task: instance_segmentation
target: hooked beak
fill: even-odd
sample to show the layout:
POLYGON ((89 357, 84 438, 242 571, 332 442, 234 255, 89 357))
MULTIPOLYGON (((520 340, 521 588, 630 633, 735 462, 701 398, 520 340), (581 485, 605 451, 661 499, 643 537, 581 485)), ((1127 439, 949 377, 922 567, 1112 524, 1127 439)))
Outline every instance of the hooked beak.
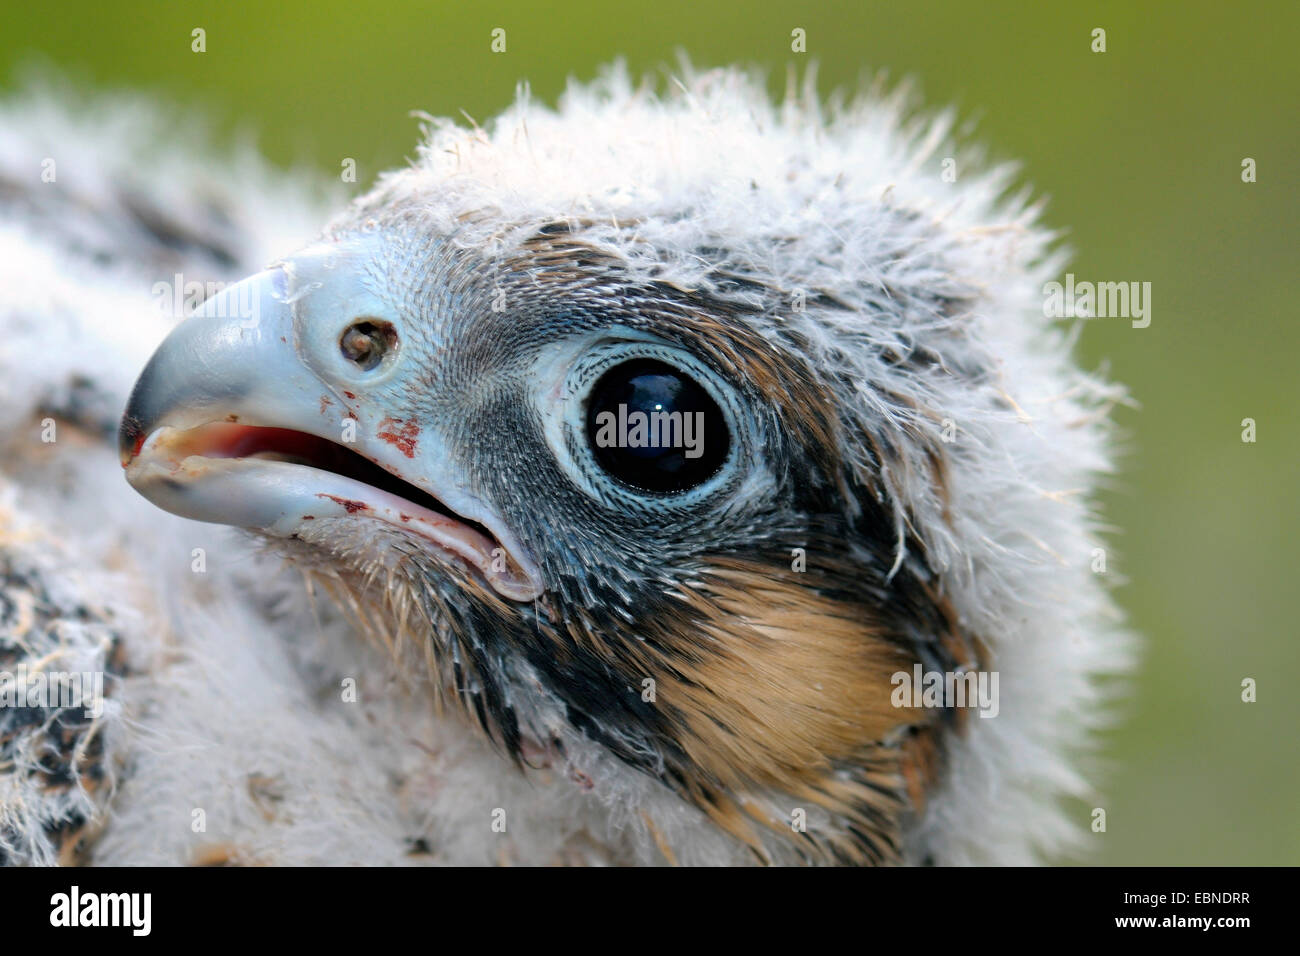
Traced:
MULTIPOLYGON (((292 537, 309 522, 327 517, 386 522, 424 540, 428 550, 445 561, 469 565, 502 596, 518 601, 534 600, 542 591, 539 573, 497 514, 469 490, 434 430, 384 415, 382 393, 368 394, 365 384, 350 383, 337 349, 335 327, 345 328, 356 314, 373 313, 375 305, 348 283, 345 269, 326 273, 310 255, 290 260, 221 291, 176 327, 153 355, 133 389, 119 430, 119 450, 129 484, 159 507, 187 518, 254 529, 275 537, 292 537)), ((325 269, 334 270, 333 253, 325 269)))

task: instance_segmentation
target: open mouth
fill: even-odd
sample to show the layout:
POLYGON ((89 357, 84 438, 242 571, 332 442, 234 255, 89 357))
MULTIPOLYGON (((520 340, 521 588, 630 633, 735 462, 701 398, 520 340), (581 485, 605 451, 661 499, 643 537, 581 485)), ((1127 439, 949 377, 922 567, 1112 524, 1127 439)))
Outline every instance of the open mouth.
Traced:
POLYGON ((324 517, 363 516, 383 521, 429 540, 443 559, 457 560, 477 572, 497 593, 516 601, 533 600, 541 594, 540 584, 487 527, 452 511, 436 497, 341 444, 300 431, 216 421, 188 429, 161 427, 140 442, 125 462, 128 480, 163 506, 190 517, 287 535, 304 523, 324 517))

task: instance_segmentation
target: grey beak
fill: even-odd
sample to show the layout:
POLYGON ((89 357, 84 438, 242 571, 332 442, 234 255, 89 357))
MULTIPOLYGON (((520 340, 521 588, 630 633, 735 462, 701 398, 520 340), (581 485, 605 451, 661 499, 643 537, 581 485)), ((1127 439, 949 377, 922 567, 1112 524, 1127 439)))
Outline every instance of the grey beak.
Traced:
POLYGON ((191 519, 257 529, 280 538, 301 533, 305 523, 326 517, 379 520, 433 542, 435 554, 455 557, 476 568, 496 591, 514 600, 533 600, 543 590, 537 570, 493 508, 472 494, 439 439, 435 423, 408 423, 410 428, 422 427, 419 445, 384 432, 394 426, 382 399, 344 389, 336 330, 353 316, 379 308, 358 289, 352 270, 336 268, 332 253, 324 270, 312 255, 300 256, 221 291, 173 330, 146 366, 132 392, 119 431, 119 454, 130 485, 161 508, 191 519), (387 481, 366 480, 355 468, 332 469, 328 463, 359 457, 413 488, 386 491, 387 481), (345 428, 355 436, 346 450, 339 442, 345 428), (320 451, 324 446, 327 460, 294 451, 320 451))
POLYGON ((320 392, 321 384, 297 357, 293 347, 294 331, 287 276, 283 268, 273 268, 232 285, 210 299, 174 329, 147 364, 131 393, 119 430, 119 450, 124 468, 137 456, 146 437, 161 427, 186 429, 234 415, 242 423, 314 431, 322 426, 320 416, 303 415, 313 404, 285 400, 295 395, 320 392))

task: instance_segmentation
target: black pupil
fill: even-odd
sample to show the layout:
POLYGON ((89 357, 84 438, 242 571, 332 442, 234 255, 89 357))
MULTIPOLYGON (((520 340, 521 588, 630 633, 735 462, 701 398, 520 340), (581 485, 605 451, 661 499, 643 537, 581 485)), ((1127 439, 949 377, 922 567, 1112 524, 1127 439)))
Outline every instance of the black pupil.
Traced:
POLYGON ((645 359, 622 363, 604 373, 592 390, 587 409, 587 437, 598 464, 613 478, 635 488, 658 493, 681 492, 697 486, 716 473, 727 457, 730 436, 720 408, 699 384, 664 362, 645 359))

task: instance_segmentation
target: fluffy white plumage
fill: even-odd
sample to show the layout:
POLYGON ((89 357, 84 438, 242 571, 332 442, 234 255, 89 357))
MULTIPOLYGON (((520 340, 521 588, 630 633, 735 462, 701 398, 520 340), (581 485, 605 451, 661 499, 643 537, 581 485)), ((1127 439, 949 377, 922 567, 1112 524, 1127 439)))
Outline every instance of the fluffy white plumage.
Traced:
MULTIPOLYGON (((65 428, 52 446, 40 442, 40 420, 75 399, 91 420, 115 421, 134 378, 175 318, 160 314, 152 287, 171 278, 233 280, 300 246, 318 232, 338 197, 267 168, 248 151, 218 165, 202 137, 181 135, 148 104, 115 98, 71 112, 49 93, 0 104, 0 183, 19 194, 0 225, 0 435, 4 457, 0 550, 32 559, 71 605, 85 603, 121 638, 132 671, 102 720, 115 783, 93 859, 105 863, 184 863, 212 857, 275 863, 661 862, 656 837, 677 848, 681 863, 744 862, 745 850, 656 783, 587 748, 526 777, 456 720, 434 716, 426 700, 323 599, 313 601, 294 570, 277 568, 246 535, 162 514, 125 485, 112 443, 65 428), (134 202, 231 251, 227 262, 149 233, 134 202), (357 679, 359 704, 339 706, 341 680, 357 679), (508 833, 492 832, 492 809, 507 810, 508 833), (57 161, 56 182, 40 181, 45 157, 57 161), (193 573, 194 548, 205 549, 206 573, 193 573), (206 812, 206 833, 192 829, 197 809, 206 812)), ((784 288, 819 290, 848 305, 813 343, 816 365, 896 388, 916 399, 911 411, 877 402, 864 386, 860 415, 887 419, 898 434, 938 436, 951 420, 947 505, 926 481, 922 448, 905 445, 900 467, 881 476, 901 526, 907 513, 965 626, 985 638, 1000 676, 1001 715, 973 721, 949 749, 947 773, 908 839, 907 859, 954 863, 1024 863, 1077 846, 1084 820, 1063 810, 1060 799, 1091 794, 1077 761, 1106 714, 1104 679, 1128 668, 1130 643, 1090 560, 1099 541, 1087 494, 1109 465, 1105 411, 1120 393, 1074 368, 1066 332, 1042 317, 1040 287, 1062 267, 1031 205, 1003 198, 1010 174, 956 154, 957 182, 943 182, 939 162, 951 153, 948 116, 909 120, 905 95, 875 93, 827 110, 807 90, 773 107, 759 82, 737 71, 692 74, 657 96, 616 69, 589 86, 573 85, 555 111, 521 99, 482 130, 434 119, 415 166, 386 175, 359 206, 416 198, 440 222, 467 222, 457 241, 503 247, 558 217, 586 222, 585 237, 642 271, 728 299, 745 295, 714 283, 695 249, 721 247, 745 275, 769 275, 784 288), (949 375, 907 380, 883 356, 905 338, 935 351, 946 366, 995 369, 978 387, 949 375), (952 320, 924 305, 939 293, 978 297, 979 312, 952 320), (893 327, 861 321, 884 297, 905 319, 893 327)), ((0 828, 28 835, 9 855, 48 863, 57 851, 38 826, 51 811, 40 789, 13 771, 0 774, 0 828)), ((80 636, 67 637, 68 654, 87 652, 80 636)))

